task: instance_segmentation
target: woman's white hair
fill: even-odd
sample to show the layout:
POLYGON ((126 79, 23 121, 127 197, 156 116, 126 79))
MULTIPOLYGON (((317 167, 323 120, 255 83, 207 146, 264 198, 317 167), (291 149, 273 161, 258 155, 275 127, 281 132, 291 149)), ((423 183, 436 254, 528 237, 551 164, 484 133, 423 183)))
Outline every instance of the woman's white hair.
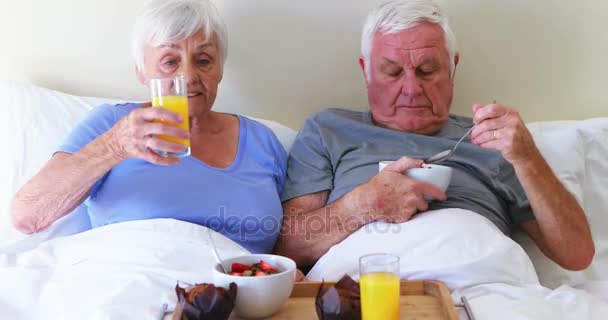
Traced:
POLYGON ((434 0, 393 0, 385 2, 369 13, 363 29, 361 45, 361 52, 365 62, 366 73, 368 80, 371 80, 371 69, 370 64, 373 41, 376 34, 395 34, 406 30, 425 22, 429 22, 439 25, 444 31, 445 41, 450 60, 450 72, 452 75, 455 67, 454 59, 456 52, 456 40, 454 34, 449 25, 447 15, 441 6, 434 0))
POLYGON ((228 39, 226 27, 215 6, 209 0, 156 0, 149 3, 139 11, 136 17, 132 35, 132 56, 138 68, 143 71, 144 63, 144 53, 146 44, 156 46, 169 43, 174 44, 181 42, 202 30, 205 34, 206 39, 210 39, 215 33, 216 37, 221 66, 225 63, 227 56, 228 39))

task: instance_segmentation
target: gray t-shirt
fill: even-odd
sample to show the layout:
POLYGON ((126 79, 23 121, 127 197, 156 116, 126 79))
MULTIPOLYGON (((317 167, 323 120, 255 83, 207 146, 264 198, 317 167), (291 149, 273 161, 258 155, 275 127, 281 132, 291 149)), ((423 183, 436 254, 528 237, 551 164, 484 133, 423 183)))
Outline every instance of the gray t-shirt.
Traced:
MULTIPOLYGON (((326 190, 330 191, 328 204, 335 201, 358 186, 367 182, 378 173, 378 162, 388 160, 396 160, 403 156, 419 159, 424 159, 441 151, 452 148, 473 124, 470 118, 451 115, 443 129, 433 136, 428 136, 397 131, 375 126, 370 112, 357 112, 339 109, 330 109, 313 114, 306 122, 297 137, 289 156, 287 178, 282 196, 282 201, 309 194, 326 190)), ((508 235, 514 225, 533 220, 534 216, 524 191, 516 176, 513 168, 498 151, 483 149, 471 143, 469 139, 465 138, 454 155, 442 164, 453 168, 452 180, 446 192, 448 199, 442 202, 434 201, 429 204, 429 210, 448 208, 461 208, 476 212, 492 221, 498 228, 508 235)))

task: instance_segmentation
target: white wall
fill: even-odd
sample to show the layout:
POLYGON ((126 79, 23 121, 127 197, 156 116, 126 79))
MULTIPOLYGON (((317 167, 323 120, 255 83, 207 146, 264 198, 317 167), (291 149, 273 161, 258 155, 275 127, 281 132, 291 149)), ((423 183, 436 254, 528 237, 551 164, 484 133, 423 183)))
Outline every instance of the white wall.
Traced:
MULTIPOLYGON (((461 60, 457 78, 456 97, 453 108, 454 113, 468 114, 471 103, 497 100, 520 108, 526 120, 577 119, 608 115, 608 0, 557 1, 549 0, 448 0, 447 5, 459 43, 461 60)), ((229 26, 230 51, 225 75, 216 105, 217 109, 274 119, 297 128, 310 113, 326 107, 345 107, 362 110, 368 106, 362 78, 357 64, 360 31, 366 12, 381 0, 315 0, 297 1, 275 0, 214 0, 229 26)), ((0 79, 22 80, 75 94, 145 100, 147 91, 136 82, 129 52, 129 39, 133 14, 147 0, 36 0, 32 1, 0 0, 0 79)))

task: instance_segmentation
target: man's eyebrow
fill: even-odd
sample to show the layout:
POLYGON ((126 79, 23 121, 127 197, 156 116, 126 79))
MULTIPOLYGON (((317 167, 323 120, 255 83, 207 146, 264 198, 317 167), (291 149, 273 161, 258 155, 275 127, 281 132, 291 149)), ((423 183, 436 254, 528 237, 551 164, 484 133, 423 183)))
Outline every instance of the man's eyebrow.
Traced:
POLYGON ((426 58, 421 61, 418 66, 422 66, 425 65, 430 64, 434 66, 440 65, 440 63, 438 59, 434 57, 429 57, 431 58, 426 58))
POLYGON ((399 63, 388 58, 384 57, 382 63, 382 65, 399 65, 399 63))

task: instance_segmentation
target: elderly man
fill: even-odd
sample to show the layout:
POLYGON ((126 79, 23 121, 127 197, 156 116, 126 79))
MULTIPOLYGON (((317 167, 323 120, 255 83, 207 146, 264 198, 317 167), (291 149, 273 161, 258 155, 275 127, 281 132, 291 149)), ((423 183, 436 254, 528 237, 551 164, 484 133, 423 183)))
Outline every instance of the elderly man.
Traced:
POLYGON ((301 266, 311 266, 331 247, 368 223, 379 220, 400 224, 425 211, 444 208, 460 208, 473 211, 489 219, 507 235, 517 226, 526 231, 546 255, 566 269, 581 270, 589 265, 594 255, 594 245, 584 212, 571 194, 563 187, 541 155, 517 110, 498 104, 472 105, 473 119, 449 114, 453 93, 455 74, 459 58, 455 48, 455 39, 442 8, 431 0, 402 0, 386 2, 370 13, 363 31, 360 65, 366 80, 370 112, 358 112, 334 109, 319 112, 308 119, 298 136, 289 157, 288 176, 282 198, 285 213, 283 231, 275 250, 279 253, 293 258, 301 266), (452 180, 446 193, 432 185, 413 180, 402 174, 409 169, 422 166, 423 160, 443 150, 450 149, 472 126, 476 126, 454 156, 441 164, 454 168, 452 180), (399 159, 378 173, 378 161, 399 159), (304 220, 318 223, 300 223, 304 220))

